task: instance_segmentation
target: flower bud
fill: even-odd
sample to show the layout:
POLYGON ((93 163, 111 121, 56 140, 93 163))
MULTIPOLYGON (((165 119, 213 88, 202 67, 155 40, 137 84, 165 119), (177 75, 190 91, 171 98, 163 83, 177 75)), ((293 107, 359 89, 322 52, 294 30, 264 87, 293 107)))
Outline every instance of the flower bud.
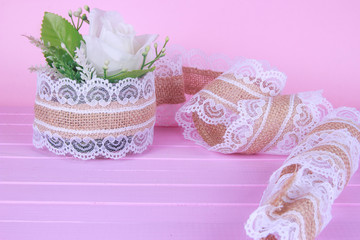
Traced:
POLYGON ((82 12, 82 8, 79 7, 77 11, 78 11, 80 15, 82 12))
POLYGON ((61 47, 64 49, 66 49, 66 45, 63 43, 61 43, 61 47))
POLYGON ((72 17, 72 11, 70 9, 68 12, 69 17, 72 17))
POLYGON ((145 52, 148 53, 150 49, 150 46, 146 46, 145 48, 145 52))
POLYGON ((84 8, 87 12, 90 12, 90 9, 88 5, 85 5, 84 8))
POLYGON ((81 17, 82 20, 87 20, 87 18, 86 14, 83 14, 81 17))
POLYGON ((110 64, 109 60, 107 60, 104 62, 104 66, 108 66, 110 64))
POLYGON ((82 14, 78 11, 74 11, 73 15, 76 17, 80 17, 80 14, 82 14))
POLYGON ((165 39, 166 44, 169 40, 169 37, 167 36, 165 39))
POLYGON ((154 47, 157 48, 158 46, 158 44, 156 43, 154 43, 154 47))

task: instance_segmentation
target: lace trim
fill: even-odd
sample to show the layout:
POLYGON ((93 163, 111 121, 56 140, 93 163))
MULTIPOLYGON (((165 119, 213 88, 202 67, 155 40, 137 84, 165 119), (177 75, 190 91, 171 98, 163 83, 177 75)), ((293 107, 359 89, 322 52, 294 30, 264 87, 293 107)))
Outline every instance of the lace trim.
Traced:
POLYGON ((55 105, 49 104, 45 102, 39 101, 36 98, 35 103, 36 104, 43 107, 54 110, 68 112, 70 113, 83 114, 106 113, 117 113, 131 111, 140 110, 145 108, 151 105, 156 102, 156 98, 153 98, 140 105, 135 105, 128 107, 122 107, 117 109, 113 108, 107 108, 87 109, 82 109, 65 107, 64 105, 57 106, 55 105))
POLYGON ((294 110, 297 112, 293 119, 294 129, 291 131, 285 134, 283 138, 278 142, 276 146, 271 149, 268 148, 273 145, 270 144, 261 151, 270 154, 287 155, 291 153, 292 149, 309 133, 323 120, 325 116, 329 114, 333 109, 332 105, 322 96, 322 91, 315 91, 311 92, 298 93, 297 96, 302 100, 302 104, 297 105, 296 109, 291 109, 289 110, 289 114, 292 114, 294 110))
POLYGON ((163 58, 161 58, 154 63, 156 64, 154 64, 156 68, 154 74, 155 72, 155 77, 167 78, 168 77, 178 76, 182 75, 182 59, 180 55, 172 55, 170 54, 163 58))
POLYGON ((147 147, 153 143, 153 126, 142 131, 137 132, 132 136, 119 135, 115 136, 110 135, 102 139, 96 139, 88 137, 84 138, 72 137, 69 139, 65 139, 54 133, 53 135, 50 131, 40 132, 38 128, 34 125, 33 130, 33 143, 36 148, 41 148, 45 147, 52 152, 58 155, 63 155, 70 154, 76 157, 84 160, 97 158, 98 157, 103 157, 115 159, 121 158, 131 153, 140 153, 146 150, 147 147))
POLYGON ((68 133, 76 135, 77 134, 87 134, 85 135, 92 134, 110 134, 128 131, 137 129, 142 128, 155 121, 155 117, 154 117, 142 123, 137 125, 132 125, 125 127, 118 128, 112 129, 107 129, 87 130, 83 130, 71 129, 53 126, 53 125, 46 123, 37 119, 34 120, 34 123, 45 127, 54 131, 68 133))
POLYGON ((252 84, 259 87, 261 91, 265 94, 269 94, 271 96, 275 96, 279 94, 283 89, 285 85, 286 81, 286 75, 279 71, 273 69, 265 70, 262 63, 254 59, 247 59, 236 64, 228 71, 223 74, 229 73, 233 73, 236 79, 241 79, 247 84, 252 84))
POLYGON ((264 99, 250 100, 242 100, 238 102, 237 110, 242 114, 240 114, 233 112, 226 108, 221 104, 216 104, 213 99, 206 99, 197 94, 196 94, 176 113, 176 120, 180 126, 184 128, 183 134, 185 138, 193 141, 198 144, 207 148, 212 151, 216 151, 224 153, 231 153, 247 143, 247 139, 253 134, 253 125, 256 119, 258 119, 263 113, 262 108, 266 103, 264 99), (192 118, 192 113, 197 113, 201 120, 209 124, 214 125, 223 124, 227 129, 224 138, 224 143, 215 145, 216 146, 211 147, 203 140, 197 131, 192 118))
POLYGON ((262 99, 256 100, 242 100, 238 102, 238 109, 239 114, 236 120, 232 122, 226 130, 224 137, 224 143, 216 145, 210 148, 210 150, 217 151, 226 151, 226 153, 232 153, 237 151, 248 143, 248 139, 253 135, 255 121, 260 118, 263 114, 263 107, 266 103, 266 101, 262 99))
POLYGON ((61 104, 67 104, 71 105, 82 104, 86 104, 90 106, 94 106, 99 105, 104 107, 115 101, 123 105, 136 102, 141 98, 148 99, 155 94, 154 80, 154 73, 148 73, 141 79, 128 78, 120 81, 116 84, 110 83, 106 80, 99 78, 95 78, 85 83, 79 84, 73 80, 68 78, 54 79, 49 72, 38 72, 37 85, 37 94, 42 100, 59 102, 61 104))
POLYGON ((341 120, 342 119, 348 120, 358 125, 360 124, 360 113, 357 109, 349 107, 340 107, 342 108, 338 108, 331 112, 326 116, 325 120, 333 119, 337 118, 341 120))
POLYGON ((257 138, 260 134, 264 128, 269 115, 272 104, 272 98, 269 98, 268 100, 268 104, 266 110, 261 124, 258 130, 250 141, 244 149, 241 150, 244 151, 244 152, 248 150, 256 140, 257 138))

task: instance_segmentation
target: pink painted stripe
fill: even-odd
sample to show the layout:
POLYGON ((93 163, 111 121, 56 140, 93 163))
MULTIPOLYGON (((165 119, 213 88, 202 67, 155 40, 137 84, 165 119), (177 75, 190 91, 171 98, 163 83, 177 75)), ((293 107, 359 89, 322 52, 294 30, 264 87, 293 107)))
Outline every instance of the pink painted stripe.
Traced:
MULTIPOLYGON (((192 187, 196 188, 201 187, 227 187, 231 188, 238 187, 265 187, 268 185, 266 184, 162 184, 154 183, 156 184, 138 183, 99 183, 77 182, 27 182, 29 181, 23 182, 17 182, 1 181, 0 186, 3 185, 39 185, 70 186, 131 186, 129 187, 136 186, 140 186, 144 187, 148 186, 157 187, 192 187)), ((356 185, 356 184, 347 186, 355 186, 360 187, 360 184, 356 185)))
MULTIPOLYGON (((188 207, 235 207, 250 206, 254 207, 255 206, 259 206, 259 203, 174 203, 157 203, 145 202, 147 203, 141 202, 103 202, 71 201, 0 201, 0 206, 1 204, 12 205, 22 204, 29 205, 39 205, 43 206, 48 205, 82 205, 95 206, 93 205, 100 206, 156 206, 177 207, 181 207, 179 206, 188 207)), ((334 203, 333 206, 354 207, 360 207, 360 203, 334 203)))
MULTIPOLYGON (((9 204, 14 205, 18 204, 35 205, 87 205, 94 206, 92 205, 101 206, 171 206, 175 207, 182 206, 211 207, 228 207, 251 206, 258 206, 258 203, 175 203, 177 202, 170 203, 158 202, 160 203, 142 202, 102 202, 80 201, 6 201, 0 200, 0 204, 9 204)), ((353 205, 354 206, 360 206, 360 203, 353 205)), ((343 205, 346 206, 348 205, 343 205)))
MULTIPOLYGON (((53 186, 51 185, 58 186, 140 186, 144 187, 148 186, 157 187, 169 187, 167 186, 176 187, 195 187, 193 188, 202 187, 220 187, 235 188, 240 187, 238 188, 245 187, 265 187, 268 185, 266 184, 160 184, 156 183, 152 184, 142 183, 102 183, 80 182, 33 182, 27 181, 23 182, 9 181, 1 181, 0 186, 3 185, 48 185, 53 186)), ((345 187, 360 187, 360 184, 349 184, 345 187)))

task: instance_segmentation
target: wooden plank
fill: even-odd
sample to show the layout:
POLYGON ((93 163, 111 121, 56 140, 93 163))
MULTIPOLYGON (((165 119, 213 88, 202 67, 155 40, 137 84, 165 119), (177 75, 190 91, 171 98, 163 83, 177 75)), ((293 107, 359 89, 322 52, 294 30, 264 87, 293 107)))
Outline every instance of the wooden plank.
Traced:
MULTIPOLYGON (((200 147, 196 147, 186 148, 169 145, 165 146, 161 145, 153 145, 149 146, 147 150, 141 154, 130 155, 122 160, 139 159, 146 159, 155 158, 160 159, 187 160, 202 159, 212 161, 218 160, 219 161, 245 161, 249 160, 256 161, 277 161, 284 162, 285 157, 281 156, 267 155, 260 154, 256 155, 248 155, 234 154, 226 155, 219 153, 209 151, 204 148, 200 147)), ((30 145, 19 146, 17 145, 10 145, 2 147, 0 154, 0 158, 5 158, 7 157, 12 158, 72 158, 56 155, 44 149, 37 149, 30 145)))
POLYGON ((66 202, 64 201, 74 202, 78 201, 111 202, 140 202, 163 203, 254 203, 258 203, 266 186, 249 185, 241 186, 227 186, 182 185, 154 185, 150 184, 146 185, 126 185, 122 184, 116 185, 88 185, 44 184, 25 184, 21 183, 13 184, 0 183, 0 190, 1 194, 0 201, 59 201, 66 202))
MULTIPOLYGON (((226 186, 222 185, 194 185, 190 184, 178 185, 174 185, 168 184, 164 185, 148 184, 145 185, 127 184, 93 184, 82 184, 50 183, 46 184, 38 183, 13 183, 0 183, 0 201, 13 201, 17 202, 24 201, 57 201, 66 202, 64 201, 74 202, 78 201, 83 202, 87 201, 100 202, 140 202, 163 203, 219 203, 223 204, 228 203, 251 203, 256 204, 260 201, 262 194, 265 189, 266 185, 240 185, 236 186, 230 185, 226 186)), ((341 195, 336 201, 336 203, 360 203, 360 185, 348 185, 341 195)))
POLYGON ((275 167, 273 163, 259 165, 257 162, 251 162, 240 164, 226 164, 220 161, 205 161, 197 160, 193 161, 187 160, 170 162, 173 160, 150 160, 148 159, 140 161, 124 161, 120 160, 116 163, 101 167, 99 162, 88 162, 81 164, 79 160, 65 159, 41 159, 43 162, 48 161, 49 165, 43 165, 35 159, 10 159, 12 163, 7 163, 9 159, 0 160, 0 181, 35 182, 67 182, 130 183, 173 184, 262 184, 266 183, 275 167), (125 166, 133 165, 133 170, 125 166), (205 168, 200 170, 198 166, 202 166, 205 168), (106 169, 112 165, 113 169, 106 169), (216 166, 224 165, 217 169, 216 166), (97 165, 100 169, 95 169, 97 165), (180 165, 179 169, 175 168, 180 165), (194 162, 200 162, 199 164, 194 162))
POLYGON ((16 222, 0 223, 0 239, 10 240, 29 239, 29 236, 37 240, 49 240, 51 235, 51 240, 120 240, 200 240, 239 239, 244 240, 248 240, 240 224, 236 223, 227 224, 221 223, 188 223, 184 222, 174 223, 163 222, 153 223, 114 223, 108 222, 104 223, 100 222, 95 223, 73 222, 16 222))
MULTIPOLYGON (((150 206, 146 207, 140 206, 100 206, 95 203, 93 205, 72 207, 72 205, 23 205, 0 205, 0 237, 7 240, 20 239, 29 239, 29 235, 36 240, 49 239, 50 235, 52 240, 59 239, 105 239, 110 240, 115 239, 138 240, 157 240, 192 239, 207 240, 230 239, 248 239, 242 226, 246 221, 248 216, 257 206, 211 207, 205 206, 201 207, 177 206, 170 207, 166 206, 158 207, 150 206), (190 211, 193 218, 187 218, 190 211)), ((360 223, 359 218, 354 216, 354 212, 360 212, 360 207, 335 205, 333 211, 334 218, 317 239, 322 240, 337 240, 342 239, 357 240, 360 232, 358 227, 360 223)))

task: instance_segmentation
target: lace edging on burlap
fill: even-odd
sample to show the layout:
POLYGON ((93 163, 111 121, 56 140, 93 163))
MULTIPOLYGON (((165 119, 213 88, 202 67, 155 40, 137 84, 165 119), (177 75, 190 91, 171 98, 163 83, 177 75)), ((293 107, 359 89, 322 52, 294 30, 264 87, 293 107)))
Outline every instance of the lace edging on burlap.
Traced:
POLYGON ((36 148, 41 148, 45 147, 52 152, 58 155, 64 155, 69 154, 84 160, 90 159, 94 159, 98 157, 102 157, 114 159, 119 159, 131 153, 141 153, 146 150, 148 146, 152 144, 153 140, 153 125, 151 128, 147 128, 142 131, 137 132, 132 136, 119 135, 115 136, 110 135, 102 139, 96 139, 88 137, 80 138, 75 136, 68 139, 62 137, 55 133, 54 134, 49 131, 41 132, 35 125, 33 128, 33 143, 36 148))
POLYGON ((151 72, 147 74, 141 79, 127 78, 116 83, 111 83, 107 80, 99 78, 95 78, 84 83, 77 84, 73 79, 65 78, 57 79, 48 72, 37 72, 37 89, 36 94, 43 100, 57 102, 61 104, 67 104, 71 105, 82 104, 86 104, 90 106, 95 106, 99 105, 104 107, 115 101, 121 104, 134 103, 141 98, 147 99, 151 97, 155 94, 155 90, 153 78, 154 78, 153 73, 151 72))

